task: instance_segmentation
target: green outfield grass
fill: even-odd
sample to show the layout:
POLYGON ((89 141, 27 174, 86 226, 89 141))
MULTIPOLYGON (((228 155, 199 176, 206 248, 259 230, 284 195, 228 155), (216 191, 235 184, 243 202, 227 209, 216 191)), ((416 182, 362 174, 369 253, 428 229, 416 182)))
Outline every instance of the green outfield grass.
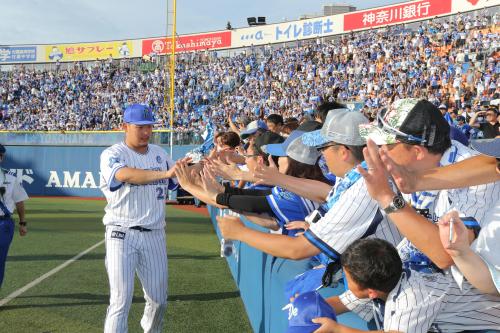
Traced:
MULTIPOLYGON (((252 332, 239 294, 225 261, 219 257, 219 244, 209 219, 197 213, 184 211, 169 205, 167 229, 169 268, 169 301, 164 332, 252 332)), ((53 333, 102 332, 109 294, 107 277, 104 265, 104 244, 0 308, 0 332, 18 333, 53 333)), ((29 234, 22 238, 16 233, 8 257, 5 281, 0 292, 0 300, 105 238, 102 222, 104 201, 34 198, 26 202, 29 225, 29 234)), ((133 304, 129 317, 129 333, 142 332, 139 323, 145 305, 140 284, 136 281, 133 304)))

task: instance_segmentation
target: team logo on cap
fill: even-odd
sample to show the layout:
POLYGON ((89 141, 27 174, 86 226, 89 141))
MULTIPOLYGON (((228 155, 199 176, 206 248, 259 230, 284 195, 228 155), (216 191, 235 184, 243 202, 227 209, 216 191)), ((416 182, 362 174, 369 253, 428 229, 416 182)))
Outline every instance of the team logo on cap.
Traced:
POLYGON ((292 319, 292 318, 297 316, 298 314, 298 308, 294 307, 295 306, 291 303, 290 303, 281 309, 285 311, 288 310, 288 320, 292 319))
POLYGON ((144 119, 148 119, 149 117, 149 113, 147 109, 144 109, 143 111, 143 115, 144 119))

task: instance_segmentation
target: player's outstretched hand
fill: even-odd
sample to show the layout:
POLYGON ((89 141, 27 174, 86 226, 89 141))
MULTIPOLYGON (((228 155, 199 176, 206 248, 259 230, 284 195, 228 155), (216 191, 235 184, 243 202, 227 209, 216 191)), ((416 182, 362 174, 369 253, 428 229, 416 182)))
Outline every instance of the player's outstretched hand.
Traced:
POLYGON ((218 225, 222 235, 226 239, 238 239, 239 232, 243 230, 245 227, 243 223, 239 217, 231 216, 217 216, 218 225))
POLYGON ((470 249, 467 229, 464 224, 456 210, 453 210, 442 216, 438 223, 440 238, 442 244, 446 252, 452 257, 456 257, 461 255, 470 249), (450 226, 451 222, 453 225, 451 235, 451 243, 450 240, 450 226))
POLYGON ((193 160, 189 157, 184 157, 184 158, 177 160, 174 166, 165 173, 165 177, 163 178, 175 178, 176 176, 176 172, 178 164, 184 164, 187 166, 193 160))
POLYGON ((416 191, 417 177, 415 172, 411 172, 406 168, 396 163, 390 158, 385 149, 380 149, 379 151, 380 157, 385 166, 387 170, 393 178, 394 182, 401 192, 406 193, 412 193, 416 191))
POLYGON ((282 174, 278 170, 278 168, 274 162, 272 156, 268 156, 269 166, 262 164, 258 166, 254 172, 254 177, 257 179, 256 184, 273 185, 277 185, 276 181, 282 174))
POLYGON ((19 232, 20 236, 24 236, 26 235, 28 231, 27 226, 19 226, 19 232))
POLYGON ((360 166, 357 167, 358 172, 364 177, 370 197, 379 202, 389 196, 391 199, 394 195, 394 192, 391 187, 388 180, 389 176, 383 163, 379 155, 379 150, 377 146, 370 138, 367 142, 367 147, 363 148, 363 153, 367 166, 367 170, 366 170, 360 166))
POLYGON ((322 326, 313 332, 315 333, 336 333, 340 331, 340 329, 339 324, 330 318, 324 317, 313 318, 312 321, 314 323, 319 324, 322 326))
POLYGON ((175 168, 175 173, 178 181, 181 186, 181 187, 186 188, 191 184, 189 168, 187 163, 181 160, 176 163, 175 168))

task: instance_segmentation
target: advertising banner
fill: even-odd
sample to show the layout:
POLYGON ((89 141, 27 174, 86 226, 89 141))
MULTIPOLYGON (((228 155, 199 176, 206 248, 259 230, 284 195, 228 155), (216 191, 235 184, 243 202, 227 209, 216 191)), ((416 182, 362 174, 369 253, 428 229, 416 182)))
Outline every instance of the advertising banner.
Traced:
POLYGON ((100 59, 106 59, 110 57, 117 58, 123 58, 132 56, 133 46, 132 41, 113 41, 111 42, 79 43, 77 44, 57 44, 45 46, 45 61, 49 62, 54 61, 84 61, 100 59))
MULTIPOLYGON (((182 52, 197 51, 209 49, 214 49, 227 48, 231 47, 231 31, 224 31, 222 32, 218 32, 177 37, 176 42, 176 52, 182 52)), ((153 39, 145 39, 142 43, 142 55, 147 55, 154 53, 162 55, 163 54, 170 53, 172 49, 171 40, 164 38, 157 38, 153 39)))
MULTIPOLYGON (((7 151, 6 160, 2 163, 2 167, 8 170, 20 181, 29 195, 100 197, 102 193, 99 188, 101 182, 100 175, 100 155, 106 147, 68 146, 6 146, 7 151)), ((187 152, 191 150, 196 146, 174 146, 173 155, 174 160, 184 157, 187 152)))
POLYGON ((376 8, 370 10, 353 12, 353 13, 344 14, 344 33, 353 30, 377 27, 393 24, 433 17, 439 15, 450 14, 452 9, 452 0, 424 0, 420 1, 410 2, 398 5, 376 8))
POLYGON ((232 47, 234 48, 255 45, 263 45, 273 43, 286 42, 338 34, 342 33, 342 15, 329 16, 303 20, 286 22, 286 23, 266 25, 233 30, 233 40, 232 47))
POLYGON ((0 46, 0 63, 5 63, 16 62, 14 63, 23 62, 32 62, 36 61, 37 52, 36 51, 36 46, 0 46))
POLYGON ((500 5, 500 0, 453 0, 452 3, 452 8, 454 13, 475 10, 479 10, 484 8, 485 7, 489 7, 493 6, 500 5))

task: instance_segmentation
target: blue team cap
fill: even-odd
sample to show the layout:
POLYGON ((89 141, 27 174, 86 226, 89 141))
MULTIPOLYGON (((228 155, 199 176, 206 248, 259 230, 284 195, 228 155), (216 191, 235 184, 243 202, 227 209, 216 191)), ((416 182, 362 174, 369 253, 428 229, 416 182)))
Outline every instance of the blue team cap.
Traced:
POLYGON ((500 138, 495 138, 493 139, 482 139, 472 140, 471 143, 471 147, 482 154, 497 158, 500 158, 500 138))
POLYGON ((294 131, 290 133, 290 134, 283 143, 275 144, 269 144, 265 146, 261 147, 264 152, 273 156, 278 156, 283 157, 287 156, 287 155, 286 151, 289 145, 297 138, 301 136, 305 132, 297 130, 294 131))
POLYGON ((149 125, 156 124, 152 110, 146 105, 142 104, 132 104, 125 109, 123 119, 124 123, 139 125, 149 125))
POLYGON ((285 333, 311 333, 318 329, 321 326, 312 322, 312 319, 320 317, 326 317, 336 321, 336 316, 332 306, 329 305, 317 291, 311 291, 298 296, 294 301, 289 310, 289 326, 285 333))
POLYGON ((319 268, 313 268, 306 271, 298 275, 293 279, 287 282, 284 289, 285 296, 288 300, 298 294, 299 295, 312 291, 316 291, 323 287, 322 278, 326 270, 326 267, 319 268))
POLYGON ((240 133, 240 136, 243 140, 256 133, 259 129, 266 130, 268 129, 266 123, 263 121, 259 119, 251 122, 247 125, 246 129, 240 133))

